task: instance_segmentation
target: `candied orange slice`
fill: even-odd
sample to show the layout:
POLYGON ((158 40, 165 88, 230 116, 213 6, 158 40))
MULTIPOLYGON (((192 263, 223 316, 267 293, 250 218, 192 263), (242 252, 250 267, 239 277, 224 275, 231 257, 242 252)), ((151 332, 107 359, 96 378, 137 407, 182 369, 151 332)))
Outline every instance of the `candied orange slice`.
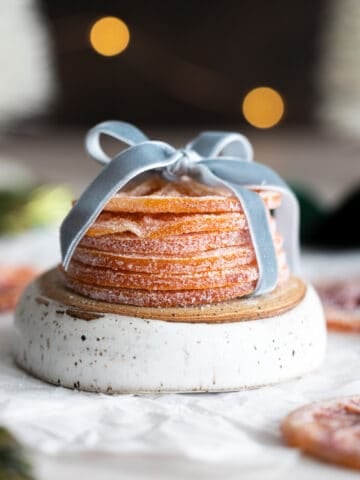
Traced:
POLYGON ((319 285, 316 287, 323 304, 328 328, 332 330, 354 332, 360 332, 360 277, 358 278, 350 278, 342 280, 337 280, 319 285))
POLYGON ((119 270, 114 270, 97 267, 91 267, 75 261, 72 261, 66 274, 72 278, 83 283, 107 287, 131 288, 149 290, 182 290, 212 288, 216 288, 230 285, 242 282, 247 283, 257 280, 258 276, 257 266, 253 264, 245 265, 227 270, 216 270, 197 273, 176 275, 160 274, 136 273, 119 270))
POLYGON ((36 275, 37 271, 33 267, 27 266, 5 265, 0 265, 0 291, 4 290, 2 289, 16 288, 20 286, 25 285, 36 275))
MULTIPOLYGON (((197 197, 166 196, 162 197, 153 195, 149 196, 137 197, 127 196, 122 193, 117 193, 105 206, 103 211, 130 213, 213 213, 236 212, 243 212, 242 207, 236 197, 225 197, 212 195, 197 197)), ((281 193, 270 191, 261 191, 259 194, 268 209, 275 209, 279 207, 281 202, 281 193)))
POLYGON ((0 313, 14 308, 21 294, 28 283, 36 276, 37 272, 33 267, 23 266, 11 266, 5 265, 0 267, 0 313))
POLYGON ((323 401, 301 407, 288 415, 283 422, 281 427, 283 436, 287 443, 298 448, 304 452, 321 460, 353 468, 360 469, 360 395, 323 401))
MULTIPOLYGON (((242 230, 243 231, 225 232, 201 233, 177 235, 164 237, 163 239, 139 239, 135 235, 123 234, 106 235, 99 237, 91 237, 85 236, 80 243, 80 246, 103 251, 117 253, 121 255, 183 255, 196 254, 214 249, 245 245, 250 242, 250 236, 248 231, 242 230)), ((282 245, 283 241, 281 235, 277 234, 274 238, 274 242, 276 246, 282 245)))
POLYGON ((169 183, 166 179, 158 174, 152 174, 144 180, 137 178, 133 180, 125 186, 122 190, 123 193, 130 196, 146 196, 161 191, 165 185, 169 183))
MULTIPOLYGON (((200 183, 185 176, 180 180, 176 182, 171 182, 157 175, 154 175, 149 178, 140 182, 131 183, 120 192, 117 193, 105 206, 103 210, 110 212, 153 214, 160 213, 209 213, 242 212, 242 208, 239 201, 230 190, 222 187, 211 187, 200 183)), ((281 203, 281 193, 274 191, 260 191, 254 187, 253 191, 257 192, 260 196, 269 210, 278 208, 281 203)))
POLYGON ((135 197, 123 196, 121 193, 114 196, 104 207, 104 211, 134 213, 138 212, 143 213, 211 213, 234 212, 241 212, 242 209, 237 198, 229 198, 212 196, 204 197, 159 197, 155 196, 143 197, 135 197))
POLYGON ((81 240, 80 245, 86 247, 122 254, 148 254, 152 255, 163 254, 167 255, 171 254, 178 255, 197 253, 217 248, 239 245, 249 242, 250 236, 248 231, 243 231, 185 234, 168 236, 161 239, 140 239, 134 235, 124 233, 122 234, 105 235, 100 237, 92 237, 86 236, 81 240))
MULTIPOLYGON (((142 182, 134 185, 130 185, 113 197, 104 207, 104 211, 130 213, 209 213, 242 212, 242 208, 239 201, 230 190, 220 187, 215 188, 200 183, 185 176, 180 180, 176 182, 171 182, 159 176, 155 175, 142 182)), ((260 196, 268 209, 273 209, 278 208, 281 202, 281 193, 273 191, 259 191, 254 189, 260 196)))
POLYGON ((256 282, 241 283, 223 287, 194 290, 183 290, 173 291, 169 290, 165 291, 157 290, 151 291, 139 289, 120 288, 92 286, 67 277, 66 282, 69 288, 80 294, 93 299, 110 303, 116 303, 139 306, 154 307, 170 307, 216 303, 251 294, 254 291, 256 282))
MULTIPOLYGON (((191 290, 155 290, 151 291, 140 289, 135 289, 97 286, 86 284, 67 276, 65 280, 68 287, 81 295, 97 300, 106 302, 149 307, 183 307, 189 305, 201 305, 215 303, 230 300, 252 294, 257 282, 241 283, 218 288, 211 288, 191 290)), ((281 281, 288 277, 288 273, 284 269, 284 277, 281 281)))
POLYGON ((105 212, 100 214, 96 221, 88 230, 86 236, 99 236, 127 232, 132 233, 140 238, 160 238, 171 235, 177 235, 189 233, 212 232, 220 230, 222 232, 240 230, 247 228, 246 220, 244 215, 240 213, 206 214, 179 215, 169 214, 150 215, 130 214, 126 215, 114 214, 105 212))
POLYGON ((21 295, 22 291, 22 289, 12 289, 8 291, 1 291, 0 294, 0 313, 10 311, 14 309, 18 300, 21 295))
POLYGON ((240 247, 230 247, 210 250, 193 256, 176 256, 172 255, 164 256, 139 256, 135 254, 129 255, 123 255, 95 250, 78 246, 74 254, 73 259, 86 265, 114 269, 138 272, 144 272, 157 274, 164 273, 184 274, 188 273, 212 270, 227 269, 251 263, 255 260, 255 253, 253 247, 251 245, 240 247))

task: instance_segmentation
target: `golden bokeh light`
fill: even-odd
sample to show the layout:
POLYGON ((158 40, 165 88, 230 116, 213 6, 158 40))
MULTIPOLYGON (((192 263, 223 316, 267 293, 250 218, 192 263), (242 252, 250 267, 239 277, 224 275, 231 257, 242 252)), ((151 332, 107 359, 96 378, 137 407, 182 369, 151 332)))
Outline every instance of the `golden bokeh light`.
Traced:
POLYGON ((124 51, 128 46, 130 39, 130 34, 129 29, 125 22, 118 18, 109 16, 101 18, 94 23, 90 32, 90 43, 96 52, 104 56, 114 56, 124 51))
POLYGON ((248 92, 244 99, 242 106, 243 115, 248 122, 254 127, 264 129, 270 128, 279 123, 283 116, 285 108, 282 96, 275 90, 269 87, 258 87, 248 92))

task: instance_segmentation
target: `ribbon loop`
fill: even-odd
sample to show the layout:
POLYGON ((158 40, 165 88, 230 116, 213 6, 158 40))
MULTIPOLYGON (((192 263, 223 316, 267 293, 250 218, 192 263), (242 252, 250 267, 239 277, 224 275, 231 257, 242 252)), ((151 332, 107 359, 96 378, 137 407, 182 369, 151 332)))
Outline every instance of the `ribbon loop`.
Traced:
POLYGON ((238 199, 245 214, 259 269, 259 277, 255 293, 260 294, 270 291, 276 286, 278 278, 277 258, 271 231, 268 212, 259 195, 251 190, 275 190, 281 192, 283 199, 282 205, 276 211, 278 229, 284 235, 284 246, 291 267, 297 272, 299 257, 298 232, 299 228, 299 210, 296 198, 286 184, 277 173, 265 166, 252 161, 253 155, 252 147, 245 137, 237 133, 215 132, 204 132, 182 149, 178 150, 163 142, 149 140, 139 129, 125 122, 110 121, 101 123, 89 131, 86 138, 86 148, 91 157, 104 164, 104 168, 91 184, 87 187, 65 219, 60 230, 61 249, 63 267, 67 269, 75 249, 88 229, 96 219, 112 196, 114 195, 132 180, 147 172, 158 171, 172 182, 184 175, 211 186, 224 186, 230 189, 238 199), (100 144, 100 134, 106 134, 125 143, 130 146, 112 159, 104 152, 100 144))
POLYGON ((203 157, 207 158, 210 157, 217 157, 222 153, 227 156, 236 157, 238 160, 253 161, 253 150, 250 143, 246 137, 238 133, 221 132, 213 131, 207 131, 209 132, 204 132, 197 136, 194 140, 187 144, 186 148, 189 149, 194 150, 203 157))
POLYGON ((90 156, 100 163, 105 164, 109 163, 112 159, 104 151, 101 146, 100 139, 101 134, 107 135, 123 142, 129 146, 132 146, 149 140, 147 136, 136 127, 126 122, 112 121, 105 121, 90 129, 85 138, 85 148, 90 156))
POLYGON ((133 179, 146 172, 166 167, 177 160, 175 149, 162 142, 145 142, 127 149, 109 163, 86 189, 80 197, 61 225, 60 232, 61 250, 64 268, 67 269, 74 251, 89 227, 91 226, 106 204, 116 193, 133 179))

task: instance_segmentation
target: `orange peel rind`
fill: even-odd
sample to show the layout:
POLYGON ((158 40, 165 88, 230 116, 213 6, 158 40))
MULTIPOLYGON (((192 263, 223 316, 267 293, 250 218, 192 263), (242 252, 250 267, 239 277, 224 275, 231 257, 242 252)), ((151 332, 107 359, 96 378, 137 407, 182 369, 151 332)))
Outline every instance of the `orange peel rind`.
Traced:
POLYGON ((210 289, 165 291, 156 290, 151 292, 139 289, 115 288, 107 288, 86 284, 67 277, 66 282, 71 289, 80 294, 94 299, 111 303, 151 307, 166 307, 183 306, 215 303, 250 294, 254 291, 255 286, 255 282, 249 283, 242 283, 224 287, 210 289))
POLYGON ((152 290, 181 290, 215 288, 232 285, 243 282, 247 283, 258 280, 258 273, 256 264, 252 264, 226 270, 214 270, 197 273, 175 275, 161 274, 136 273, 119 270, 114 270, 97 267, 93 267, 72 261, 67 272, 68 276, 83 283, 107 287, 131 288, 135 289, 152 290))
POLYGON ((168 274, 183 274, 204 271, 234 268, 239 266, 248 264, 255 261, 255 254, 252 246, 246 246, 242 247, 230 247, 211 250, 192 256, 183 257, 171 255, 167 256, 146 256, 130 255, 126 256, 82 247, 78 247, 73 257, 74 260, 90 266, 124 270, 126 271, 168 274))
POLYGON ((137 254, 138 255, 180 255, 195 254, 213 249, 244 245, 250 241, 250 237, 248 231, 235 231, 231 232, 221 232, 199 233, 167 236, 162 239, 142 239, 130 234, 125 233, 121 234, 107 235, 96 237, 85 236, 81 241, 80 246, 125 255, 137 254))
POLYGON ((87 231, 87 236, 101 236, 111 234, 116 234, 126 232, 131 233, 141 238, 160 238, 171 235, 178 235, 190 233, 211 232, 221 230, 222 232, 231 231, 246 229, 246 220, 244 215, 240 213, 206 214, 180 215, 171 214, 147 215, 134 214, 124 215, 108 213, 102 213, 91 227, 87 231))

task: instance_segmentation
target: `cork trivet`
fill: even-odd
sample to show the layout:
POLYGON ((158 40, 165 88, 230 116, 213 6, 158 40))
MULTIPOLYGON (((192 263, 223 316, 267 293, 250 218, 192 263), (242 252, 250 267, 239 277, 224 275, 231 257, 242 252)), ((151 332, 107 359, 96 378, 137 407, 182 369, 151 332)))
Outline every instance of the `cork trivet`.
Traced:
MULTIPOLYGON (((59 271, 55 268, 43 274, 37 281, 43 296, 77 309, 78 317, 87 320, 97 319, 96 313, 108 313, 126 316, 160 320, 172 322, 205 323, 217 323, 234 322, 259 319, 276 316, 294 308, 304 298, 307 288, 305 284, 300 278, 292 276, 287 282, 279 286, 273 291, 265 295, 241 298, 215 304, 169 308, 157 307, 141 307, 128 305, 112 304, 87 298, 71 291, 65 286, 59 271)), ((37 303, 43 303, 45 298, 39 297, 37 303)), ((74 311, 69 307, 69 314, 74 311)))

